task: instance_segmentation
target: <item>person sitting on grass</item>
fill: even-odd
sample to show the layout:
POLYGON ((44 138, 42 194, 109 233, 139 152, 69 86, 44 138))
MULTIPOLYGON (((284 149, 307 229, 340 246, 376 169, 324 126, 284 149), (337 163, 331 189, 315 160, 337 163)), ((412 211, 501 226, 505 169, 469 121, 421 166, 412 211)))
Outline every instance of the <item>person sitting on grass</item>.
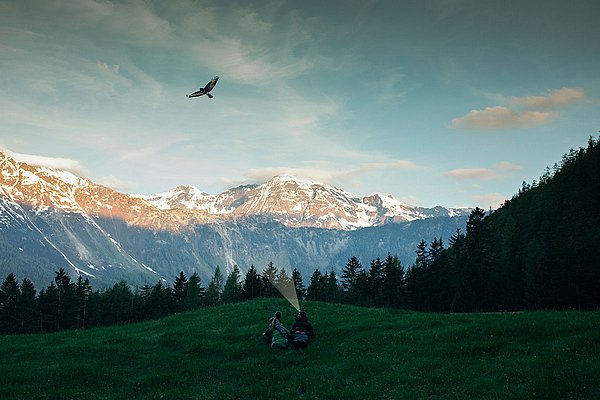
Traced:
POLYGON ((263 334, 263 335, 268 342, 270 342, 270 347, 282 349, 286 348, 288 343, 289 331, 282 325, 281 320, 281 312, 277 311, 274 315, 269 321, 269 325, 267 329, 263 334))
POLYGON ((299 311, 296 317, 296 319, 291 329, 292 337, 292 343, 295 349, 300 349, 306 347, 313 336, 313 329, 312 325, 308 320, 306 312, 303 311, 299 311))

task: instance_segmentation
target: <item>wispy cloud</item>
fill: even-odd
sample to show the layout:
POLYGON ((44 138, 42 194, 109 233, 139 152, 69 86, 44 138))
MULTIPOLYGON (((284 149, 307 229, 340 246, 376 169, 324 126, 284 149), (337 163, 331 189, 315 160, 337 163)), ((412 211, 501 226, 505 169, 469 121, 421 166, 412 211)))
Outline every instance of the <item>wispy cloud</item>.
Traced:
POLYGON ((367 163, 362 163, 353 168, 337 168, 329 162, 315 163, 309 166, 291 167, 272 167, 249 170, 245 175, 248 179, 247 183, 262 183, 277 175, 288 175, 334 185, 341 185, 348 182, 355 182, 360 178, 373 172, 382 170, 403 169, 413 169, 418 167, 413 162, 406 160, 394 160, 389 162, 367 163))
POLYGON ((523 166, 505 161, 499 162, 501 163, 496 164, 489 168, 485 167, 475 168, 468 168, 454 169, 443 174, 450 178, 461 180, 482 180, 503 179, 510 175, 510 172, 514 171, 521 170, 523 166))
POLYGON ((23 162, 35 166, 45 167, 57 170, 62 170, 70 172, 78 176, 86 176, 87 172, 85 167, 77 160, 67 158, 49 157, 14 152, 4 148, 4 152, 12 158, 18 161, 23 162))
POLYGON ((512 171, 521 170, 524 168, 520 165, 516 164, 506 161, 503 161, 495 165, 495 169, 502 171, 512 171))
POLYGON ((467 168, 463 169, 456 169, 446 172, 445 175, 452 178, 461 179, 465 179, 486 180, 495 178, 495 174, 491 170, 487 168, 467 168))
POLYGON ((114 176, 107 176, 96 180, 97 183, 115 190, 123 192, 128 192, 132 190, 135 186, 135 184, 131 182, 125 181, 114 176))
POLYGON ((388 73, 384 73, 379 76, 371 77, 365 86, 375 93, 373 100, 374 100, 381 104, 390 105, 394 105, 404 103, 406 96, 406 90, 402 90, 400 87, 400 83, 406 78, 406 75, 397 71, 391 71, 388 73))
POLYGON ((544 96, 511 97, 507 101, 510 107, 504 106, 499 106, 487 107, 482 110, 471 110, 467 115, 452 119, 450 126, 455 129, 478 130, 497 130, 528 127, 549 122, 557 115, 560 109, 578 100, 582 99, 585 95, 583 90, 575 88, 564 88, 550 91, 544 96))
POLYGON ((496 209, 500 207, 507 199, 507 197, 499 193, 488 193, 490 194, 476 195, 472 197, 475 202, 480 205, 480 207, 496 209))
POLYGON ((582 99, 585 95, 583 90, 578 88, 564 88, 550 91, 547 95, 543 96, 511 97, 508 101, 512 104, 526 107, 527 109, 540 110, 550 110, 565 106, 578 100, 582 99))

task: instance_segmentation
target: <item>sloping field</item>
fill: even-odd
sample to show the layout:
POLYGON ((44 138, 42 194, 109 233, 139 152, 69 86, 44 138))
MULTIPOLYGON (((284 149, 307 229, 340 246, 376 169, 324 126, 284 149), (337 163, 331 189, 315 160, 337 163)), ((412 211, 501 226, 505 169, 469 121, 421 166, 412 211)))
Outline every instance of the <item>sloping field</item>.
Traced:
POLYGON ((115 327, 40 335, 0 336, 0 399, 291 399, 530 399, 600 399, 600 312, 541 312, 478 314, 428 314, 310 302, 301 303, 315 327, 315 339, 306 350, 270 350, 260 335, 274 311, 282 311, 284 325, 291 326, 295 311, 284 299, 262 299, 254 301, 203 309, 150 322, 115 327))

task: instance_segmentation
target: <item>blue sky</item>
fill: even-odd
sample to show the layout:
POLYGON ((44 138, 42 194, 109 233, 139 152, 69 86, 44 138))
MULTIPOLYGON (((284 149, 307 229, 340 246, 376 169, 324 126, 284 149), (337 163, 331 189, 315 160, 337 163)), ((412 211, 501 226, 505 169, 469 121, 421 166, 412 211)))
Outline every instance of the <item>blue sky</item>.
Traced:
POLYGON ((262 1, 200 1, 80 0, 24 1, 0 0, 0 148, 25 161, 65 168, 123 192, 151 194, 189 183, 213 195, 241 183, 261 183, 280 173, 337 185, 356 194, 388 193, 411 205, 495 207, 518 191, 523 181, 532 182, 571 148, 585 146, 590 135, 597 136, 600 125, 600 4, 596 1, 262 1), (221 77, 211 99, 205 97, 190 99, 185 97, 216 75, 221 77))

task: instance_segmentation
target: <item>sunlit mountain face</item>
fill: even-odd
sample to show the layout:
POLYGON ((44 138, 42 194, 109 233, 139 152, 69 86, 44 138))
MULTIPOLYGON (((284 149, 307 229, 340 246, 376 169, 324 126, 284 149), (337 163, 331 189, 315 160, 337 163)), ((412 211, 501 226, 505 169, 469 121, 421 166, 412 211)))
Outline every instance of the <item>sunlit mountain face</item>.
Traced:
POLYGON ((243 271, 254 263, 259 269, 271 261, 281 266, 297 268, 310 275, 315 268, 340 269, 351 255, 362 255, 365 261, 392 252, 408 263, 414 254, 414 247, 421 238, 448 237, 464 223, 468 209, 423 208, 408 206, 388 195, 378 194, 361 198, 340 188, 287 176, 276 176, 264 184, 235 187, 217 195, 211 195, 191 186, 179 186, 169 192, 146 196, 124 194, 68 172, 18 162, 0 152, 0 237, 1 263, 9 270, 48 283, 58 268, 65 267, 75 276, 80 274, 103 286, 122 279, 132 284, 154 283, 158 279, 170 280, 182 270, 188 273, 197 271, 208 280, 217 265, 230 268, 237 264, 243 271))

